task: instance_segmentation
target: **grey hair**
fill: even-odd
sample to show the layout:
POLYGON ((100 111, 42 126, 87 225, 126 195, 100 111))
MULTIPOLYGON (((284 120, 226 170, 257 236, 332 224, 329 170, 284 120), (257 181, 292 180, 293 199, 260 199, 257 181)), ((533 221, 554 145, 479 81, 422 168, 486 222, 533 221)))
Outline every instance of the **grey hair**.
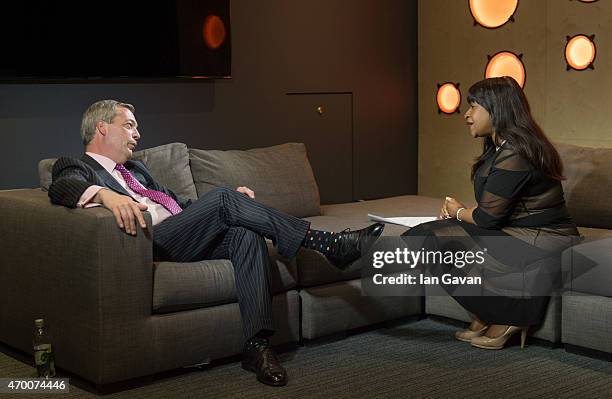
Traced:
POLYGON ((87 146, 94 138, 96 130, 96 126, 99 121, 103 121, 108 123, 112 123, 112 121, 117 114, 117 108, 120 107, 126 108, 132 112, 136 111, 133 105, 112 100, 101 100, 89 106, 83 115, 81 126, 81 135, 84 145, 87 146))

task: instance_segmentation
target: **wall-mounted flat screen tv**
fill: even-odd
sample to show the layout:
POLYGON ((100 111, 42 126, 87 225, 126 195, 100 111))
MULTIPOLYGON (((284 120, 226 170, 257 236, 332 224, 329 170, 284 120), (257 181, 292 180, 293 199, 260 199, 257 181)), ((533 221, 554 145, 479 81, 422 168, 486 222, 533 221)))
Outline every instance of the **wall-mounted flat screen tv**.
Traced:
POLYGON ((51 82, 71 80, 75 81, 144 80, 175 80, 179 78, 231 78, 231 49, 230 0, 171 0, 107 2, 62 0, 20 1, 3 4, 0 21, 0 82, 51 82))

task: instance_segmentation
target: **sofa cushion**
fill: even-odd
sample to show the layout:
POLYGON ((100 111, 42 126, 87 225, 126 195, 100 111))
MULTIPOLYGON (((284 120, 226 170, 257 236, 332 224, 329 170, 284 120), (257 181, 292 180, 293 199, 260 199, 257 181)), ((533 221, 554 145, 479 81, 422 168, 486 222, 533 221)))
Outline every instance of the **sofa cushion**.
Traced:
MULTIPOLYGON (((134 152, 133 159, 143 162, 157 181, 170 189, 180 198, 184 200, 190 199, 193 200, 197 199, 196 191, 189 165, 189 157, 186 145, 182 143, 172 143, 134 152)), ((57 158, 45 159, 40 161, 38 166, 40 186, 47 191, 52 181, 52 168, 57 158)))
POLYGON ((580 347, 591 349, 605 353, 612 354, 612 334, 610 334, 612 327, 612 298, 606 298, 578 292, 566 292, 562 298, 562 341, 568 350, 568 344, 580 347))
POLYGON ((186 145, 182 143, 171 143, 138 151, 133 154, 133 159, 143 162, 156 181, 172 190, 178 197, 184 200, 190 199, 196 200, 197 196, 189 161, 189 153, 186 145))
POLYGON ((407 296, 371 296, 364 293, 360 278, 355 280, 308 288, 300 291, 302 316, 302 336, 306 339, 312 339, 390 320, 398 319, 421 314, 423 310, 421 295, 407 296))
POLYGON ((320 203, 319 192, 310 163, 307 157, 305 145, 300 143, 289 143, 270 147, 253 149, 244 151, 234 150, 227 151, 190 149, 190 161, 198 197, 218 186, 234 189, 239 186, 247 186, 254 190, 257 201, 296 217, 306 217, 320 214, 320 203))
POLYGON ((578 230, 583 239, 582 243, 584 243, 605 238, 612 238, 612 229, 589 228, 583 227, 578 227, 578 230))
POLYGON ((609 262, 612 257, 612 236, 598 239, 592 239, 583 243, 574 246, 564 251, 562 255, 562 261, 564 276, 564 285, 567 290, 580 292, 588 294, 612 297, 612 264, 609 262))
POLYGON ((38 164, 38 169, 40 187, 47 192, 52 181, 52 170, 53 166, 57 159, 58 158, 52 158, 40 160, 38 164))
POLYGON ((607 228, 612 228, 612 208, 605 199, 612 197, 612 148, 593 148, 561 143, 554 143, 564 163, 564 174, 567 179, 563 183, 565 198, 568 210, 574 221, 578 226, 607 228))
POLYGON ((204 261, 187 263, 159 262, 154 264, 153 307, 154 312, 167 312, 205 307, 234 302, 235 298, 235 286, 233 268, 229 260, 210 260, 204 261))
MULTIPOLYGON (((444 199, 415 195, 405 195, 373 200, 362 201, 342 204, 325 205, 321 207, 321 215, 338 218, 340 225, 332 223, 329 228, 337 229, 352 228, 357 226, 349 224, 363 223, 372 224, 367 215, 369 213, 384 217, 415 216, 437 216, 444 199), (341 226, 343 218, 347 218, 346 226, 341 226)), ((391 224, 387 224, 382 236, 397 236, 406 231, 408 227, 391 224)), ((325 228, 328 226, 322 221, 321 228, 325 228)))
MULTIPOLYGON (((164 313, 190 309, 204 308, 221 304, 236 302, 236 294, 234 270, 230 260, 208 260, 196 262, 177 263, 173 262, 154 262, 153 307, 153 311, 157 313, 164 313)), ((287 291, 296 286, 296 265, 294 260, 288 260, 280 257, 270 243, 268 243, 271 261, 270 267, 273 293, 279 293, 287 291)))
MULTIPOLYGON (((407 195, 375 200, 363 201, 343 204, 325 205, 321 207, 322 215, 314 217, 307 218, 311 223, 311 228, 333 231, 340 231, 346 228, 357 229, 365 227, 373 223, 368 217, 368 213, 386 217, 401 216, 436 216, 443 200, 435 198, 422 196, 407 195)), ((345 271, 341 271, 329 263, 325 257, 316 251, 301 249, 296 257, 300 285, 304 287, 354 279, 360 277, 360 271, 349 268, 345 271)), ((382 236, 399 236, 409 228, 398 225, 387 224, 382 236)))

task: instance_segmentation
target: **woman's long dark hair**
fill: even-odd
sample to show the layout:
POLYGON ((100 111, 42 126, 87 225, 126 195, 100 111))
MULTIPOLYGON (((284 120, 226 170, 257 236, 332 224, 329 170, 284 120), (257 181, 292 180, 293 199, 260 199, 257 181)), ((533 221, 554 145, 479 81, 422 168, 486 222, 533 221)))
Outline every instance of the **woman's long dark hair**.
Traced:
MULTIPOLYGON (((498 143, 506 140, 520 156, 527 160, 547 177, 557 180, 563 180, 563 166, 558 152, 532 117, 529 105, 522 89, 514 79, 508 76, 481 80, 470 87, 467 98, 468 103, 477 103, 488 111, 498 143)), ((476 158, 472 167, 471 178, 474 179, 477 170, 483 163, 487 154, 495 145, 491 137, 487 137, 484 141, 482 154, 476 158)))

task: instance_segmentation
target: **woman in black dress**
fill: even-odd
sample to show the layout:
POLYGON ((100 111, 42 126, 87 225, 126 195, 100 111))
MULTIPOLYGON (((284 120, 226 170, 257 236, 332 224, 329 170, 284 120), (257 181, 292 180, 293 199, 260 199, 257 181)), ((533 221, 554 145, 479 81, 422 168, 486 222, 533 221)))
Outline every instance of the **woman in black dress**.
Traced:
POLYGON ((566 209, 561 183, 563 170, 560 158, 556 150, 532 117, 527 100, 520 86, 510 77, 486 79, 476 83, 469 89, 467 100, 469 104, 465 119, 472 137, 483 139, 483 150, 471 168, 477 206, 469 208, 453 198, 447 197, 440 211, 440 220, 416 226, 407 232, 408 237, 425 237, 424 248, 437 250, 480 249, 487 248, 485 263, 475 269, 426 265, 435 274, 449 271, 454 275, 484 275, 484 283, 478 295, 458 293, 460 287, 444 286, 454 298, 475 317, 469 328, 456 333, 456 338, 483 349, 502 349, 509 337, 521 330, 523 347, 528 327, 539 324, 543 318, 551 292, 554 288, 560 264, 560 254, 579 234, 566 209), (516 289, 516 280, 522 288, 516 289))

